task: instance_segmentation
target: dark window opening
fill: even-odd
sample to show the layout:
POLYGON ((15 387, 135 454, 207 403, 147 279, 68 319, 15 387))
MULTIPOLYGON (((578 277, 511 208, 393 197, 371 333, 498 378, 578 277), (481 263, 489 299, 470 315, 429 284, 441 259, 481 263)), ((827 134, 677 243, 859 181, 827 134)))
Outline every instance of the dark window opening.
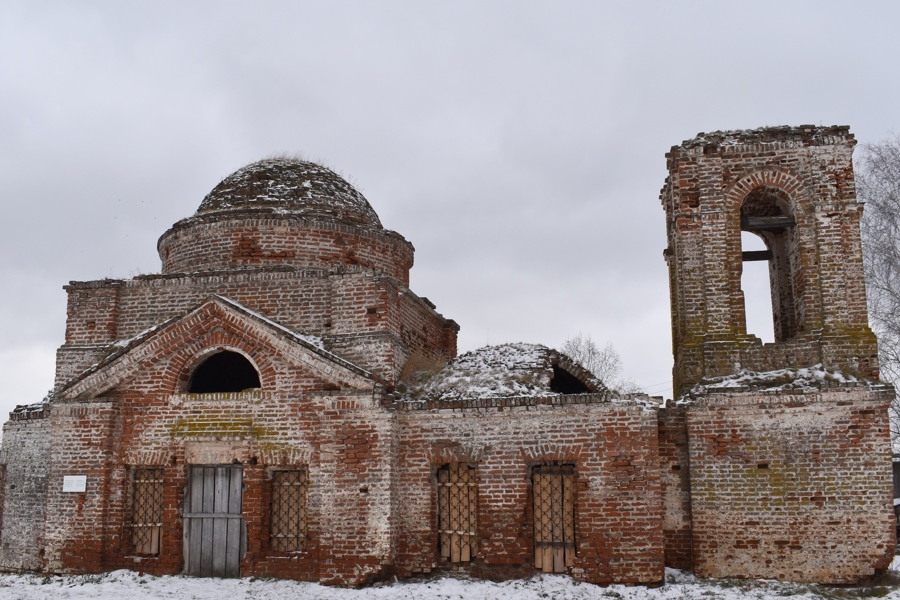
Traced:
POLYGON ((801 308, 794 300, 800 296, 794 288, 795 283, 793 273, 800 260, 795 220, 791 212, 789 199, 783 191, 773 186, 762 186, 749 193, 741 205, 742 257, 742 278, 741 285, 745 302, 745 321, 748 333, 771 330, 772 334, 759 336, 762 340, 780 342, 794 337, 800 329, 801 308), (770 322, 771 326, 765 325, 759 321, 770 322), (764 300, 768 290, 768 303, 764 300))
POLYGON ((550 383, 550 387, 551 391, 563 394, 577 394, 590 392, 589 388, 581 381, 573 375, 565 370, 555 366, 553 368, 553 377, 550 383))
POLYGON ((256 370, 247 358, 235 352, 223 351, 209 357, 196 369, 191 379, 188 392, 193 393, 208 393, 239 392, 249 389, 256 389, 261 387, 259 376, 256 370))

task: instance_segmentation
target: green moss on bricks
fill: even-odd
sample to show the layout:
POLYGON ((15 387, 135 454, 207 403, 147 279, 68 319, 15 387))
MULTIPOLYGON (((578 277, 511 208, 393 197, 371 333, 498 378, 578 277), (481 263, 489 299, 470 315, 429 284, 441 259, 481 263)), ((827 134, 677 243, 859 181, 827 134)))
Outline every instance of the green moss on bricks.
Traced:
POLYGON ((255 423, 253 419, 245 418, 213 417, 204 417, 195 419, 180 418, 168 428, 170 437, 231 435, 248 435, 260 438, 270 437, 275 434, 274 430, 265 426, 255 423))

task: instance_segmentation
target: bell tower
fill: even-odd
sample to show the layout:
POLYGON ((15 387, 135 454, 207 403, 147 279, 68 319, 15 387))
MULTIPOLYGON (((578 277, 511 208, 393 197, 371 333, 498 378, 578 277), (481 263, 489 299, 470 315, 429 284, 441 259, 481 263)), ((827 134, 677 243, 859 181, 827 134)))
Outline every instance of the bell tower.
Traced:
POLYGON ((896 539, 891 500, 892 485, 888 407, 895 394, 892 386, 878 383, 877 344, 868 324, 859 223, 863 206, 856 200, 852 156, 855 141, 847 127, 800 126, 702 134, 671 149, 667 156, 669 175, 660 196, 667 215, 668 245, 664 253, 669 267, 673 334, 675 406, 660 410, 661 452, 673 464, 663 464, 672 493, 665 509, 672 529, 664 531, 668 563, 688 564, 698 576, 770 578, 827 583, 853 583, 890 564, 896 539), (767 262, 774 342, 766 344, 747 331, 742 269, 751 261, 767 262), (764 249, 742 248, 742 235, 760 237, 764 249))
POLYGON ((675 397, 681 396, 701 380, 728 375, 740 370, 767 371, 788 367, 801 368, 817 364, 852 374, 878 378, 876 339, 868 326, 859 224, 863 206, 857 202, 851 155, 856 142, 848 127, 800 126, 702 134, 671 149, 666 156, 669 175, 660 195, 667 217, 668 246, 664 254, 669 267, 673 337, 675 397), (769 268, 774 344, 765 344, 747 331, 741 273, 747 261, 767 261, 769 268), (743 251, 741 241, 742 231, 760 236, 767 249, 760 251, 743 251))

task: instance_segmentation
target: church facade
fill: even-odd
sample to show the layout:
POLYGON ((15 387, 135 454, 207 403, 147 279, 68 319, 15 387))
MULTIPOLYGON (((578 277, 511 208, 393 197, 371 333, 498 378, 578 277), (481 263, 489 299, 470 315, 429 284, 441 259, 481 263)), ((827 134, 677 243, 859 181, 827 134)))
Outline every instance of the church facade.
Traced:
POLYGON ((895 545, 888 410, 894 388, 878 382, 877 344, 868 326, 851 155, 855 140, 845 127, 799 127, 707 134, 675 147, 667 156, 669 175, 661 196, 667 216, 677 402, 615 393, 566 355, 541 346, 511 343, 456 356, 457 325, 408 288, 414 247, 396 232, 386 230, 365 198, 333 171, 289 158, 260 161, 231 174, 207 195, 194 215, 177 223, 159 239, 161 274, 69 283, 66 340, 58 352, 55 388, 45 402, 17 407, 3 428, 0 569, 64 573, 130 569, 201 576, 275 576, 347 586, 438 571, 459 571, 490 578, 526 577, 536 572, 563 572, 586 582, 660 583, 668 565, 705 575, 846 583, 860 580, 889 565, 895 545), (776 342, 765 345, 746 331, 740 277, 743 260, 767 260, 770 268, 776 342), (767 253, 742 252, 741 231, 762 236, 767 253))

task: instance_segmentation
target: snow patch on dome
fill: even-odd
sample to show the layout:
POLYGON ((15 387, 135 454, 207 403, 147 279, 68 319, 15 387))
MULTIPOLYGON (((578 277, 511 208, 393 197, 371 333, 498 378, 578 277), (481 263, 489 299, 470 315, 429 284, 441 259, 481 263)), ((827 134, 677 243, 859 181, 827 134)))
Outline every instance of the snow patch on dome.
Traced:
POLYGON ((225 178, 205 197, 197 211, 197 215, 225 211, 242 211, 260 209, 278 214, 339 221, 381 229, 382 225, 376 213, 364 196, 342 177, 330 169, 315 163, 291 158, 269 158, 247 165, 225 178))
POLYGON ((544 346, 522 343, 514 343, 495 346, 487 346, 461 355, 447 364, 442 370, 430 376, 426 374, 411 378, 406 396, 410 399, 456 400, 461 399, 549 395, 553 373, 550 358, 550 349, 544 346))

